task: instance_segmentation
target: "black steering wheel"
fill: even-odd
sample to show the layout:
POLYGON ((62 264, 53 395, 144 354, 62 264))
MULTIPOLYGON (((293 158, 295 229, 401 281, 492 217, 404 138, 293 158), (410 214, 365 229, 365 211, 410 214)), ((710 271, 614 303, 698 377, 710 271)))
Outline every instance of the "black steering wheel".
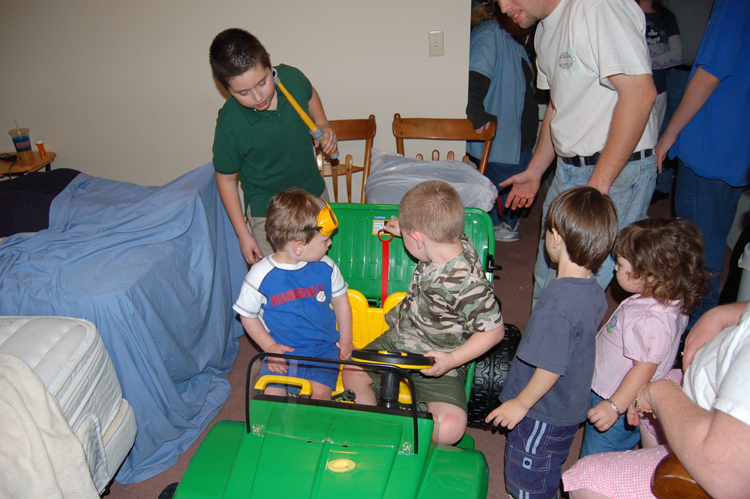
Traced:
MULTIPOLYGON (((387 365, 396 366, 404 370, 419 370, 431 368, 434 363, 434 358, 418 354, 400 351, 364 350, 354 350, 351 355, 351 360, 363 363, 378 365, 387 365)), ((396 371, 388 369, 380 369, 381 380, 380 393, 377 406, 387 408, 398 408, 399 387, 400 375, 396 371)))
POLYGON ((406 370, 416 370, 429 369, 434 363, 434 358, 418 354, 401 351, 395 351, 373 350, 361 349, 363 350, 354 350, 351 355, 351 359, 356 361, 375 364, 394 365, 406 370))

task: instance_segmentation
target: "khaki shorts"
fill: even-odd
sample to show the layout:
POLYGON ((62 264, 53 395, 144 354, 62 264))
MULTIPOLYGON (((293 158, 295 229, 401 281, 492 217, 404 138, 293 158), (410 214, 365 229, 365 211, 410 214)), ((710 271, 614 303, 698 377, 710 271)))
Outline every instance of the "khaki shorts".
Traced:
MULTIPOLYGON (((439 402, 445 402, 459 407, 467 413, 467 398, 465 389, 466 373, 466 367, 462 366, 453 370, 459 376, 453 377, 444 375, 439 377, 424 376, 418 370, 410 373, 415 385, 418 410, 427 411, 426 403, 439 402)), ((364 348, 369 349, 391 351, 396 350, 395 345, 385 340, 382 334, 364 348)), ((374 371, 366 370, 372 381, 376 396, 379 396, 380 380, 380 374, 374 371)))

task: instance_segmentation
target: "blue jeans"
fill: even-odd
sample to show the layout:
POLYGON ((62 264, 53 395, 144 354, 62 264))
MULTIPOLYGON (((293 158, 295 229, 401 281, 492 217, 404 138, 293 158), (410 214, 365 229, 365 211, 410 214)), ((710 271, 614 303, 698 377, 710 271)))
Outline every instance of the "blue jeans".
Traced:
MULTIPOLYGON (((648 158, 627 163, 610 188, 610 196, 617 207, 620 229, 634 222, 645 218, 655 186, 657 172, 655 156, 653 155, 648 158)), ((573 187, 587 184, 594 170, 594 166, 580 167, 566 164, 558 157, 555 175, 544 202, 543 209, 541 234, 534 274, 534 282, 533 307, 547 284, 556 278, 558 272, 549 266, 545 249, 545 235, 544 222, 550 204, 557 194, 573 187)), ((597 279, 602 288, 606 289, 614 274, 615 261, 610 254, 597 272, 597 279)))
POLYGON ((563 426, 551 425, 526 417, 508 433, 505 454, 505 472, 506 490, 513 497, 519 499, 547 499, 556 497, 561 478, 561 467, 567 457, 579 425, 563 426))
MULTIPOLYGON (((688 82, 690 72, 682 69, 670 68, 666 72, 667 94, 667 105, 663 123, 658 135, 661 137, 679 104, 681 100, 688 82)), ((664 169, 657 176, 656 190, 665 193, 669 193, 674 183, 675 173, 673 168, 664 169)))
POLYGON ((715 277, 711 280, 709 294, 702 299, 698 308, 690 316, 687 328, 690 330, 703 313, 717 305, 719 296, 719 278, 722 272, 727 244, 726 240, 734 218, 738 202, 744 188, 732 186, 720 180, 708 179, 695 174, 681 159, 678 164, 678 169, 675 190, 675 209, 678 216, 689 220, 697 225, 703 233, 705 246, 704 258, 708 267, 715 277))
MULTIPOLYGON (((496 187, 502 182, 514 175, 525 171, 533 155, 533 147, 520 152, 519 164, 513 164, 494 162, 488 163, 485 176, 491 180, 496 187)), ((505 208, 505 203, 512 186, 502 188, 498 187, 499 197, 499 201, 495 205, 490 213, 494 226, 499 225, 502 219, 513 229, 517 229, 520 218, 519 214, 520 210, 509 210, 505 208), (499 209, 502 210, 503 216, 500 216, 499 209)))
MULTIPOLYGON (((600 432, 588 419, 585 424, 585 433, 580 458, 593 454, 608 452, 617 452, 631 450, 637 445, 641 438, 639 428, 631 425, 627 423, 627 414, 623 413, 613 425, 606 432, 600 432)), ((604 399, 592 391, 590 408, 592 408, 604 399)))

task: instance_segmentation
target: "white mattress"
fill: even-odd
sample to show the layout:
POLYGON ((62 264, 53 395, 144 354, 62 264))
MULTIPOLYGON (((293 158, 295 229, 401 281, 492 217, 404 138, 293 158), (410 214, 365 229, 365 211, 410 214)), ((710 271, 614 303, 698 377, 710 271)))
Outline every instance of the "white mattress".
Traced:
POLYGON ((136 426, 134 413, 127 401, 123 399, 120 383, 111 360, 96 327, 88 320, 64 317, 0 317, 0 352, 20 357, 32 368, 58 402, 73 432, 82 443, 95 485, 101 494, 127 455, 135 440, 136 426))

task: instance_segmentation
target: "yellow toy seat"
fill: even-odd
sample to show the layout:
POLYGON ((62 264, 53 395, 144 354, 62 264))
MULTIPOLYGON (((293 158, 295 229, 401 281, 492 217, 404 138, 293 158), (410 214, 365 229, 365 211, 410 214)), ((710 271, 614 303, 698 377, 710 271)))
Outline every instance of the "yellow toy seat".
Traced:
MULTIPOLYGON (((406 295, 406 292, 397 292, 390 295, 386 298, 383 308, 370 307, 366 298, 361 292, 349 288, 348 295, 352 310, 353 326, 353 344, 358 349, 364 348, 372 341, 386 331, 387 325, 384 317, 390 310, 401 302, 406 295)), ((404 404, 411 404, 412 398, 408 383, 402 379, 400 384, 399 395, 399 403, 404 404)), ((466 391, 468 399, 472 385, 475 367, 476 363, 472 362, 467 373, 467 380, 466 391)), ((344 389, 340 372, 334 395, 340 394, 344 389)))

